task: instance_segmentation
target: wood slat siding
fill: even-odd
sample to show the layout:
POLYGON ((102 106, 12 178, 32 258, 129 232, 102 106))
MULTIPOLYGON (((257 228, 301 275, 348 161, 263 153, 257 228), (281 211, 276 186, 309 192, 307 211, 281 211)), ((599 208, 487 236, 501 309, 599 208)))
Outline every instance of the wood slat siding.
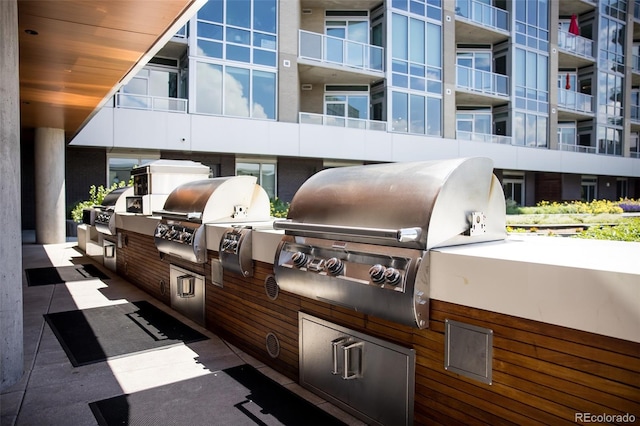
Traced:
MULTIPOLYGON (((640 344, 595 334, 431 299, 429 329, 420 330, 281 291, 275 301, 268 298, 264 285, 265 279, 274 272, 271 263, 255 262, 254 277, 247 278, 224 270, 223 289, 212 284, 210 262, 204 265, 196 265, 170 257, 161 260, 151 237, 126 231, 128 245, 117 250, 118 273, 142 289, 169 305, 169 294, 162 296, 159 291, 159 279, 169 282, 169 262, 206 276, 206 327, 242 350, 298 382, 298 312, 303 311, 343 326, 414 349, 416 354, 415 401, 414 419, 416 424, 452 425, 486 424, 499 425, 548 424, 556 425, 574 424, 575 413, 612 414, 630 413, 640 420, 640 344), (444 331, 446 318, 493 330, 493 383, 489 385, 444 370, 444 331), (280 342, 280 355, 273 359, 267 352, 266 335, 273 332, 280 342)), ((209 257, 217 258, 217 253, 210 252, 209 257)))

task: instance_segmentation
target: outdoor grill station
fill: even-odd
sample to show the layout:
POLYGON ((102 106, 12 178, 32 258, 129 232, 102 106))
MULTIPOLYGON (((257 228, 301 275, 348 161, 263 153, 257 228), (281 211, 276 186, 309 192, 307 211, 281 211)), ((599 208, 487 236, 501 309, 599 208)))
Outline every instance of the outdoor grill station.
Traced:
MULTIPOLYGON (((612 367, 622 378, 605 403, 611 411, 638 413, 638 385, 633 383, 640 357, 640 271, 616 253, 628 255, 629 246, 608 242, 609 258, 593 255, 604 242, 538 237, 515 238, 506 236, 504 195, 490 160, 482 157, 438 161, 382 164, 326 169, 309 178, 293 197, 286 220, 270 218, 268 197, 253 176, 214 177, 191 176, 165 192, 162 207, 148 196, 141 205, 156 204, 151 212, 113 210, 117 218, 104 238, 114 240, 114 270, 137 287, 368 424, 395 425, 419 424, 429 420, 429 405, 440 398, 459 399, 477 392, 483 400, 495 400, 496 410, 487 421, 530 418, 572 420, 574 411, 588 412, 599 397, 600 372, 612 367), (566 363, 579 358, 587 367, 577 367, 582 384, 572 386, 562 367, 542 371, 556 396, 572 402, 565 405, 550 401, 553 410, 528 405, 516 395, 519 391, 538 401, 548 398, 548 388, 523 375, 533 365, 550 366, 554 359, 539 359, 549 351, 563 355, 566 363), (538 339, 536 351, 529 351, 521 336, 538 339), (518 380, 507 385, 502 382, 519 373, 518 380)), ((156 184, 148 168, 134 186, 137 197, 156 184)), ((470 407, 481 403, 471 397, 463 402, 470 407)))

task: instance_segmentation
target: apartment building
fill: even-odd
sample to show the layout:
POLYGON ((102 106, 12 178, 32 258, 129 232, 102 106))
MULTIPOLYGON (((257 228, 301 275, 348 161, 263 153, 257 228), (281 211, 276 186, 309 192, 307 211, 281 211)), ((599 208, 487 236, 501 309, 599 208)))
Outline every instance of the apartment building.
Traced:
POLYGON ((492 158, 507 197, 524 206, 543 200, 615 199, 640 195, 640 1, 406 0, 209 0, 140 72, 124 81, 120 90, 73 139, 67 149, 67 205, 85 197, 87 182, 103 183, 126 179, 132 166, 157 158, 192 159, 210 165, 215 175, 256 174, 269 195, 289 201, 301 183, 318 170, 342 165, 484 156, 492 158))

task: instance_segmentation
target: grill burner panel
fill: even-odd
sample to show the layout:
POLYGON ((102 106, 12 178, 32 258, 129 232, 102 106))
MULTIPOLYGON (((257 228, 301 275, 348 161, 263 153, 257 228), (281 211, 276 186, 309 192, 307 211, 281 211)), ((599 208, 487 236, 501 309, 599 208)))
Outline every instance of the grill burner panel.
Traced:
POLYGON ((93 206, 96 212, 95 214, 94 225, 98 231, 104 234, 112 235, 116 235, 116 213, 126 211, 126 198, 133 194, 133 187, 122 187, 114 190, 105 196, 101 205, 93 206))
MULTIPOLYGON (((258 178, 251 176, 231 176, 192 181, 176 187, 169 195, 164 204, 164 208, 153 213, 163 216, 156 228, 154 238, 157 249, 162 253, 174 255, 195 263, 206 263, 207 250, 205 224, 210 223, 238 223, 248 221, 264 221, 270 219, 270 208, 268 194, 256 183, 258 178)), ((249 273, 249 269, 243 269, 241 273, 249 273)))
POLYGON ((275 263, 276 278, 279 289, 311 298, 350 308, 401 323, 422 328, 428 326, 428 302, 427 261, 423 261, 423 251, 410 249, 304 237, 285 236, 278 247, 275 263))
POLYGON ((274 222, 274 228, 286 231, 274 259, 274 272, 278 285, 282 290, 353 309, 382 318, 420 328, 428 327, 429 285, 429 250, 440 247, 505 239, 505 205, 501 184, 493 174, 493 163, 487 158, 464 158, 444 161, 381 164, 330 169, 316 173, 303 184, 292 199, 287 220, 274 222))

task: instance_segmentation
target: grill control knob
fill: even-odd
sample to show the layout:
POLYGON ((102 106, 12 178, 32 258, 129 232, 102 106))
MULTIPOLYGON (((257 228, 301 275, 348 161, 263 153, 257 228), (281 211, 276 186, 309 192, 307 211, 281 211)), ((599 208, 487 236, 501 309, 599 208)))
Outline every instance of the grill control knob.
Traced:
POLYGON ((330 275, 337 275, 341 274, 344 269, 344 263, 339 259, 335 257, 332 257, 325 262, 325 266, 330 275))
POLYGON ((384 274, 385 278, 388 283, 392 285, 396 285, 400 282, 401 276, 400 272, 397 269, 393 268, 387 268, 384 274))
POLYGON ((297 252, 292 255, 292 260, 295 266, 299 268, 304 267, 308 261, 308 257, 305 253, 301 252, 297 252))
POLYGON ((373 282, 376 283, 380 284, 384 282, 385 280, 385 272, 386 268, 382 265, 378 264, 372 266, 369 270, 369 274, 373 282))

